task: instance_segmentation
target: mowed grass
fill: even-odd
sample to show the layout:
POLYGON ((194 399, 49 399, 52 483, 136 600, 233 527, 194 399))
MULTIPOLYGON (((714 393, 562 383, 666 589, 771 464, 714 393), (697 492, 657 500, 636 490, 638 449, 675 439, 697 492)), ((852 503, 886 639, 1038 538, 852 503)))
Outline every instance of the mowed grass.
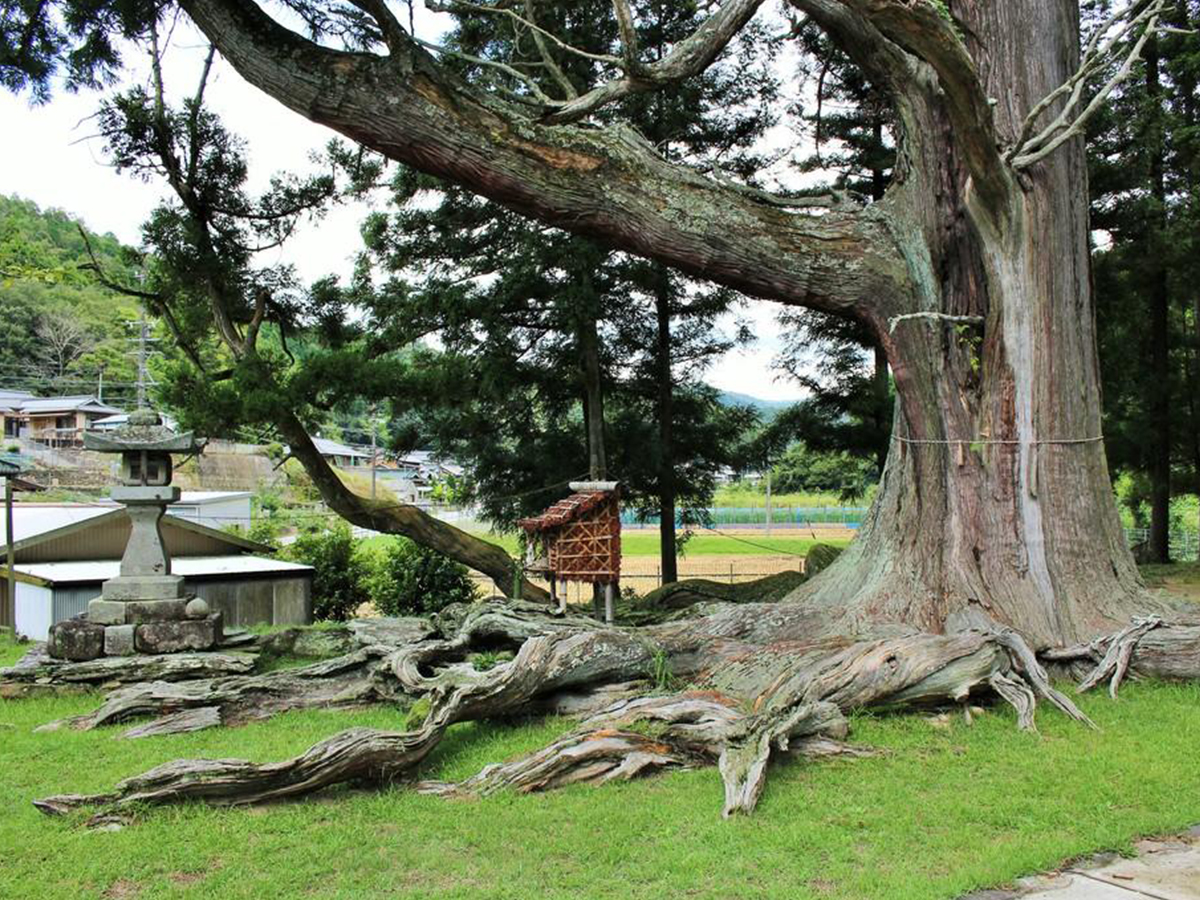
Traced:
MULTIPOLYGON (((1138 835, 1172 832, 1200 821, 1200 687, 1143 683, 1128 685, 1119 702, 1088 694, 1081 703, 1102 728, 1094 733, 1045 708, 1039 718, 1041 737, 1017 733, 1012 714, 996 710, 968 727, 957 718, 942 728, 920 715, 855 718, 852 739, 887 750, 886 756, 867 760, 776 765, 756 815, 724 822, 719 815, 723 788, 713 768, 600 787, 581 786, 539 795, 506 794, 470 802, 419 796, 403 785, 381 790, 332 789, 308 800, 249 809, 210 809, 197 804, 141 810, 136 824, 114 833, 87 830, 79 817, 52 820, 34 811, 30 799, 55 793, 104 791, 120 779, 176 757, 241 757, 263 762, 284 758, 345 727, 401 728, 402 714, 387 707, 355 712, 297 712, 245 727, 134 741, 119 740, 120 729, 34 734, 34 726, 91 708, 96 696, 0 702, 0 898, 254 898, 269 897, 522 898, 946 898, 1050 867, 1069 857, 1101 850, 1127 850, 1138 835)), ((564 719, 457 725, 426 765, 421 777, 460 779, 491 763, 540 747, 570 726, 564 719)), ((0 653, 9 662, 17 653, 9 643, 0 653)))
MULTIPOLYGON (((766 536, 760 529, 722 529, 724 534, 708 531, 697 531, 683 543, 681 553, 684 558, 709 555, 741 555, 754 556, 788 554, 805 555, 814 543, 828 543, 838 546, 845 546, 851 541, 840 528, 835 536, 822 536, 822 531, 791 529, 784 535, 766 536)), ((657 529, 625 529, 622 533, 622 557, 641 556, 657 557, 660 553, 661 540, 657 529)), ((511 554, 517 553, 516 535, 499 535, 492 533, 480 533, 479 537, 502 546, 511 554)), ((391 538, 385 536, 367 538, 363 544, 374 549, 391 538)))

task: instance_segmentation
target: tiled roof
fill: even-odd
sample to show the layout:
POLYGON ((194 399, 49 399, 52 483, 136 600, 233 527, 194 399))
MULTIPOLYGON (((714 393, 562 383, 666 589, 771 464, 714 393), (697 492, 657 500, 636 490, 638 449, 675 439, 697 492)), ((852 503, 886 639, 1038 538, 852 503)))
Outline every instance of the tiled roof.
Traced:
POLYGON ((615 495, 615 490, 579 491, 557 502, 540 515, 520 520, 518 524, 527 531, 543 531, 564 525, 584 515, 615 495))
POLYGON ((110 415, 120 413, 120 409, 106 405, 92 396, 64 396, 60 397, 22 399, 19 406, 20 412, 24 414, 46 414, 84 409, 89 411, 105 413, 110 415))

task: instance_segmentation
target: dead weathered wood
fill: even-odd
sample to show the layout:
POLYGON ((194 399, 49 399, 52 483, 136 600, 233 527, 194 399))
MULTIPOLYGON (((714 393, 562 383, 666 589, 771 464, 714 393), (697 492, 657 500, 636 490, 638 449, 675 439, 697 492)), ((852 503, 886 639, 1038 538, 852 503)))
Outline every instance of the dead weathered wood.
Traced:
POLYGON ((222 722, 221 717, 221 708, 217 706, 205 706, 185 710, 165 716, 127 730, 121 737, 128 739, 133 739, 197 731, 220 726, 222 722))
MULTIPOLYGON (((619 701, 546 749, 453 786, 425 786, 441 793, 487 792, 504 787, 533 791, 568 783, 630 777, 645 771, 717 761, 726 786, 725 814, 751 811, 761 796, 770 759, 804 737, 839 740, 846 735, 845 711, 861 707, 883 708, 965 701, 974 692, 996 692, 1025 704, 1021 722, 1031 722, 1034 693, 1054 700, 1043 673, 1021 640, 1001 631, 978 631, 952 635, 915 634, 871 640, 762 647, 752 666, 747 646, 709 636, 707 660, 717 662, 707 677, 737 690, 678 694, 619 701)), ((499 605, 472 611, 462 619, 459 635, 395 650, 378 664, 372 678, 390 691, 429 699, 428 717, 411 733, 354 729, 332 737, 294 759, 263 765, 237 760, 179 760, 120 783, 110 795, 51 797, 36 804, 46 813, 95 803, 116 809, 134 803, 169 803, 191 798, 216 803, 249 803, 297 796, 350 780, 385 781, 405 775, 421 762, 455 722, 525 712, 535 700, 585 685, 625 682, 655 671, 663 654, 677 652, 692 666, 701 656, 693 645, 654 641, 649 635, 624 629, 582 629, 558 619, 543 623, 549 632, 525 638, 513 660, 481 673, 464 660, 474 638, 515 639, 535 626, 527 610, 499 605)), ((147 706, 146 696, 131 696, 96 718, 147 706)), ((185 692, 175 703, 206 707, 200 694, 185 692)), ((152 695, 149 704, 167 714, 170 703, 152 695)))
POLYGON ((258 656, 249 652, 214 652, 106 657, 84 662, 64 662, 51 659, 42 645, 38 645, 14 667, 0 669, 0 697, 11 698, 58 687, 94 687, 113 683, 130 684, 151 681, 168 681, 172 682, 252 673, 258 656))
POLYGON ((111 692, 100 707, 91 713, 46 724, 37 730, 44 731, 66 728, 87 730, 150 716, 156 717, 155 721, 135 728, 126 737, 166 734, 195 730, 196 718, 180 715, 184 710, 216 709, 219 714, 219 724, 235 725, 276 715, 287 710, 317 708, 343 708, 363 705, 379 699, 375 690, 374 669, 388 652, 387 648, 364 648, 347 655, 307 666, 261 674, 177 682, 155 681, 121 687, 111 692))

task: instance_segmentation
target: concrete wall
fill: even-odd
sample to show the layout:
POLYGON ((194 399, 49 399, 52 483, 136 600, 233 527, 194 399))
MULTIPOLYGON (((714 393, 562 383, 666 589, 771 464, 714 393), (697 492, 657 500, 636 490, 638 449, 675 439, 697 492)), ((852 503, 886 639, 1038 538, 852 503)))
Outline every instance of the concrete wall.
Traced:
POLYGON ((187 580, 188 589, 207 601, 212 610, 223 612, 225 625, 242 626, 258 624, 309 624, 312 620, 311 577, 209 580, 204 582, 187 580))

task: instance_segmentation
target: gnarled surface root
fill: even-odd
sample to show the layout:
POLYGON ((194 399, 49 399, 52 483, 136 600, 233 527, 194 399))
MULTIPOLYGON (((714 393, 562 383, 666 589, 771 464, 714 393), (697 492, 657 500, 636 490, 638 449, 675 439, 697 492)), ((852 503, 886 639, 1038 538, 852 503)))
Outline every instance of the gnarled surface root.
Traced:
POLYGON ((1192 680, 1200 678, 1200 622, 1181 617, 1168 621, 1156 615, 1134 618, 1129 626, 1088 643, 1044 652, 1042 656, 1050 662, 1078 666, 1082 661, 1094 665, 1083 677, 1077 689, 1080 694, 1107 680, 1110 694, 1115 700, 1122 682, 1130 673, 1172 680, 1192 680))
POLYGON ((422 642, 393 652, 374 666, 371 685, 380 696, 399 693, 430 699, 430 713, 418 729, 407 733, 354 729, 333 736, 293 759, 261 766, 241 760, 179 760, 120 783, 112 793, 92 796, 65 795, 35 802, 49 814, 84 805, 124 806, 133 803, 167 803, 196 797, 211 803, 248 803, 299 796, 335 784, 358 780, 385 781, 405 775, 421 762, 455 722, 527 712, 535 701, 567 690, 636 679, 661 668, 663 655, 670 653, 674 670, 688 672, 710 691, 619 701, 582 723, 578 729, 535 754, 486 770, 458 785, 426 784, 423 789, 443 794, 486 793, 504 787, 533 791, 581 781, 604 781, 656 770, 717 761, 726 786, 725 814, 751 811, 762 792, 771 755, 812 737, 827 751, 848 731, 844 711, 965 701, 974 690, 994 690, 1018 707, 1023 724, 1031 724, 1035 692, 1086 722, 1070 702, 1053 692, 1034 656, 1015 633, 975 631, 952 635, 913 634, 872 640, 753 646, 719 637, 701 643, 653 641, 646 632, 580 626, 572 620, 537 621, 520 607, 494 607, 470 612, 452 639, 422 642), (481 640, 521 642, 515 659, 482 673, 465 661, 468 649, 481 640))
POLYGON ((66 662, 50 658, 43 644, 33 649, 13 667, 0 669, 0 698, 8 699, 68 689, 92 688, 111 683, 131 684, 152 681, 175 682, 253 673, 257 658, 256 654, 243 652, 207 652, 106 657, 84 662, 66 662))
POLYGON ((391 648, 371 647, 313 665, 254 676, 238 676, 177 682, 155 681, 116 689, 109 694, 102 705, 92 713, 43 725, 38 731, 65 728, 88 730, 147 716, 157 716, 154 721, 131 729, 124 736, 132 738, 185 732, 222 724, 233 725, 270 717, 288 709, 335 708, 359 706, 379 699, 372 671, 391 648))

